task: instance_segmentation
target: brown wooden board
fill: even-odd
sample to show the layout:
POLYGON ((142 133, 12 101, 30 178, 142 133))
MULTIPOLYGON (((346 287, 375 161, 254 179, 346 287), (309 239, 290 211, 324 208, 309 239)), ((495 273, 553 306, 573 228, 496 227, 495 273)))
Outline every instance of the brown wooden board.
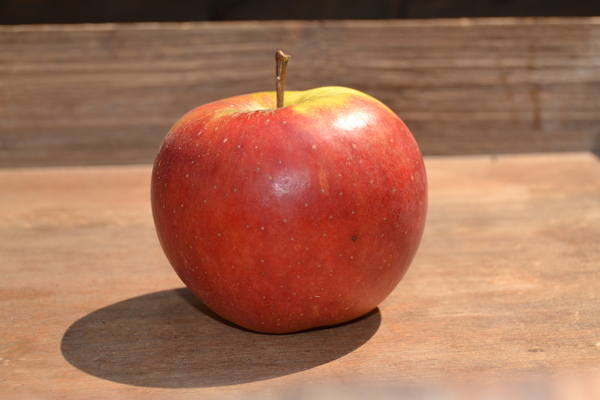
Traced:
POLYGON ((239 329, 215 317, 184 288, 162 253, 154 231, 149 202, 150 166, 2 169, 0 177, 0 399, 14 398, 255 399, 456 399, 445 392, 464 385, 480 395, 495 389, 512 393, 503 399, 599 399, 600 395, 600 160, 589 153, 498 156, 426 157, 430 188, 429 216, 421 248, 406 277, 388 299, 368 316, 347 325, 290 335, 261 335, 239 329), (442 390, 437 397, 424 397, 430 390, 442 390))
POLYGON ((280 48, 293 55, 288 74, 288 89, 305 89, 326 85, 342 85, 362 90, 384 101, 402 117, 419 141, 425 155, 551 151, 600 150, 600 18, 582 18, 337 21, 302 21, 13 26, 0 26, 0 166, 150 163, 169 127, 188 110, 203 103, 238 94, 274 89, 274 52, 280 48))

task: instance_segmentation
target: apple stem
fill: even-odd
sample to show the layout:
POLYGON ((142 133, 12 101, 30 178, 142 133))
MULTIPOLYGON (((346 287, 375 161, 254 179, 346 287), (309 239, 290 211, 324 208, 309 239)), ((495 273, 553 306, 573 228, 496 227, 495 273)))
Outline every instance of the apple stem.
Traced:
POLYGON ((284 99, 285 81, 287 66, 291 56, 286 54, 279 50, 276 54, 276 88, 277 104, 277 108, 280 108, 284 106, 284 99))

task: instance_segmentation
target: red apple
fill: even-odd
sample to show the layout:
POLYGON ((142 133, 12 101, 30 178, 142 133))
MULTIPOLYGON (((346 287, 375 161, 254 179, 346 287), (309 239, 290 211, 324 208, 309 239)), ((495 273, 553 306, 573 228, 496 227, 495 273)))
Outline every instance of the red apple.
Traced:
POLYGON ((174 270, 194 294, 221 317, 250 330, 271 333, 285 333, 346 322, 368 313, 387 297, 404 276, 417 250, 423 232, 427 206, 427 183, 423 160, 414 138, 399 117, 379 101, 359 91, 340 87, 324 87, 310 90, 285 92, 285 106, 276 109, 276 92, 255 93, 225 99, 201 106, 184 115, 167 134, 154 164, 151 192, 152 208, 159 241, 174 270))

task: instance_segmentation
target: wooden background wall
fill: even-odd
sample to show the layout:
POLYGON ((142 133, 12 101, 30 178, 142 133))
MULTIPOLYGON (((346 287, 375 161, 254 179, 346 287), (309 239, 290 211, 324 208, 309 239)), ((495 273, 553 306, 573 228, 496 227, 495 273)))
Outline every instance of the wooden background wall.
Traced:
POLYGON ((0 166, 150 163, 168 128, 186 111, 203 103, 241 93, 273 89, 274 53, 279 48, 293 55, 288 74, 288 89, 305 89, 322 85, 342 85, 360 89, 384 101, 406 121, 426 155, 518 152, 600 150, 600 17, 581 18, 330 21, 209 22, 77 25, 34 25, 0 26, 0 166))

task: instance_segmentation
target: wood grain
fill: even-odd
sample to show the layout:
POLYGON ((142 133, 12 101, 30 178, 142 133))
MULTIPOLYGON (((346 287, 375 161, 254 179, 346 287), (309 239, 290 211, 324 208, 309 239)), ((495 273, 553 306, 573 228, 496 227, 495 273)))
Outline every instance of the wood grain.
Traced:
POLYGON ((419 253, 403 282, 375 312, 358 321, 343 326, 291 335, 276 336, 255 334, 224 323, 190 295, 173 272, 160 249, 152 223, 148 196, 150 172, 149 166, 0 169, 0 173, 0 335, 0 398, 14 398, 255 399, 312 399, 316 398, 355 399, 423 398, 433 390, 441 390, 435 399, 453 399, 446 390, 463 385, 480 394, 494 388, 510 394, 498 399, 600 399, 600 160, 589 153, 454 157, 426 157, 430 188, 430 209, 425 233, 419 253))
POLYGON ((544 19, 496 19, 352 21, 302 21, 14 26, 0 26, 0 166, 150 163, 169 127, 187 110, 207 102, 247 92, 274 90, 274 52, 280 48, 293 55, 288 74, 288 90, 339 84, 360 89, 384 101, 405 120, 427 155, 589 150, 600 150, 600 18, 548 18, 544 19))

